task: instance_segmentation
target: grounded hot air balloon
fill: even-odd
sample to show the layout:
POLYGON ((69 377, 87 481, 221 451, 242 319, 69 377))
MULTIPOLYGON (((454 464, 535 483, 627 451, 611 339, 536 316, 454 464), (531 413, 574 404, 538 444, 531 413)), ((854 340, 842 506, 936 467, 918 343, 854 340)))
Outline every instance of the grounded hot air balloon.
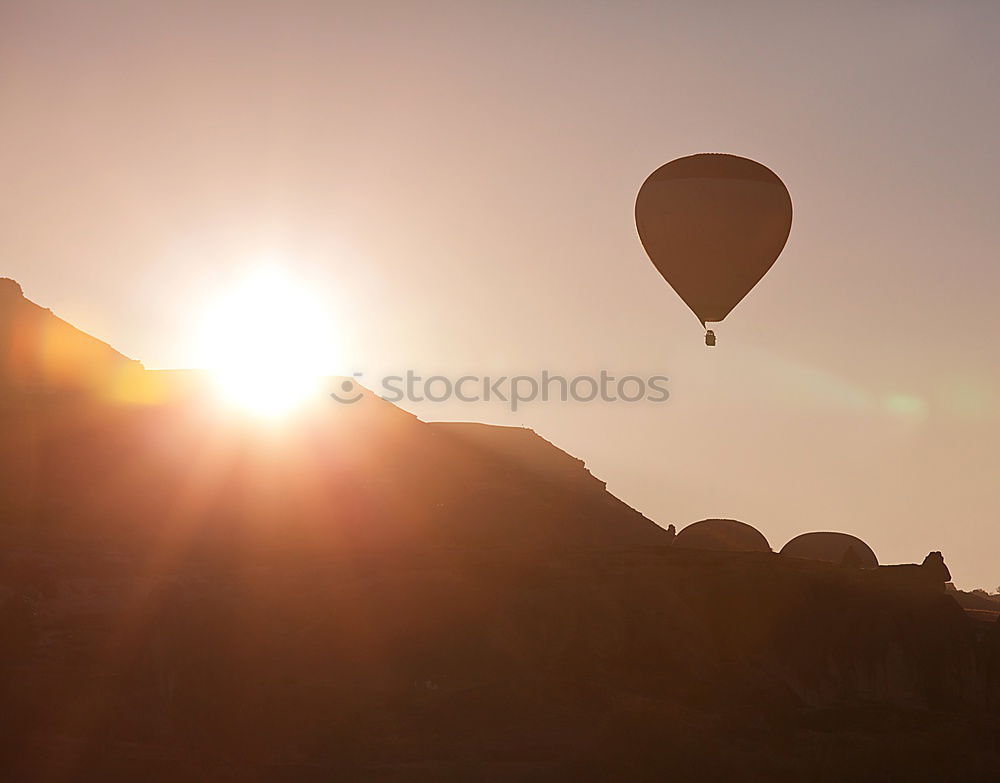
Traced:
MULTIPOLYGON (((728 154, 698 154, 673 160, 654 171, 644 182, 637 195, 635 211, 636 223, 641 242, 655 267, 704 325, 723 320, 769 270, 785 245, 791 227, 792 203, 785 185, 770 169, 752 160, 728 154)), ((706 344, 715 345, 715 333, 706 330, 706 344)))
POLYGON ((726 519, 706 519, 688 525, 675 535, 674 546, 678 547, 722 551, 753 551, 770 552, 771 548, 766 538, 755 528, 738 520, 726 519))
POLYGON ((853 561, 858 568, 871 569, 877 568, 879 564, 877 557, 868 544, 853 535, 839 532, 822 531, 801 534, 790 540, 779 552, 784 556, 842 564, 853 561), (853 551, 853 556, 848 554, 853 551))

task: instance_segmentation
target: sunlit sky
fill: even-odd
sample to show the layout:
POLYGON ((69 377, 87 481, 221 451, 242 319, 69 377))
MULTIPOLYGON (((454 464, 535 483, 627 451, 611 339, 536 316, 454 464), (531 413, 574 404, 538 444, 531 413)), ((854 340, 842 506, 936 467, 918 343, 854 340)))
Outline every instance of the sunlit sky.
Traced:
POLYGON ((529 426, 585 461, 613 492, 665 526, 717 515, 735 517, 759 526, 775 548, 806 529, 846 530, 868 540, 883 562, 919 561, 930 549, 942 549, 959 586, 995 588, 1000 581, 1000 442, 998 136, 1000 121, 1000 5, 993 2, 521 2, 58 2, 0 2, 0 273, 20 280, 28 297, 153 368, 197 366, 204 313, 266 256, 307 287, 330 315, 337 355, 321 358, 324 369, 347 373, 495 374, 553 372, 669 375, 672 398, 666 404, 535 404, 511 414, 502 405, 420 404, 407 406, 423 418, 473 419, 529 426), (632 214, 635 193, 648 172, 674 157, 701 151, 727 151, 763 161, 785 180, 796 208, 791 237, 775 268, 719 328, 719 347, 706 349, 698 322, 651 267, 637 239, 632 214))

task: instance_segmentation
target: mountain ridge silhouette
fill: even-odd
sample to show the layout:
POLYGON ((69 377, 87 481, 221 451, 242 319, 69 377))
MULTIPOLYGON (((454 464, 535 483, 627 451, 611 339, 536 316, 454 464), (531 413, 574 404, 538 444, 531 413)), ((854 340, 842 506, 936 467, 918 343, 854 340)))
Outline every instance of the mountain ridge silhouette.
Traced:
POLYGON ((124 355, 105 342, 86 333, 25 297, 21 286, 13 278, 0 278, 0 391, 14 389, 24 392, 70 390, 91 391, 125 373, 133 373, 143 369, 141 363, 124 355))
MULTIPOLYGON (((103 343, 80 348, 108 373, 55 371, 38 356, 39 371, 5 385, 0 405, 0 777, 11 780, 573 780, 852 779, 987 780, 1000 761, 994 740, 1000 727, 1000 624, 967 613, 918 567, 864 570, 759 551, 737 552, 675 547, 670 534, 615 497, 578 460, 529 430, 470 423, 427 423, 369 392, 354 406, 321 399, 274 429, 209 403, 201 373, 149 371, 105 351, 103 343), (105 392, 121 382, 122 369, 133 383, 158 393, 134 398, 105 392)), ((31 308, 34 335, 57 329, 31 308)))

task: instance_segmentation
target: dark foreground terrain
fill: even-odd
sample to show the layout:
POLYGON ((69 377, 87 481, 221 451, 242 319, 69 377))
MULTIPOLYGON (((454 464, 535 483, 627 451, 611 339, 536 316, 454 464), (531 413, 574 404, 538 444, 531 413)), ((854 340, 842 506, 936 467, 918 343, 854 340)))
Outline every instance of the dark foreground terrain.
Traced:
POLYGON ((944 594, 896 592, 860 573, 768 555, 717 555, 662 547, 616 552, 556 552, 528 556, 504 550, 454 547, 336 554, 307 547, 244 546, 234 555, 224 542, 208 543, 161 567, 155 550, 98 539, 16 532, 5 530, 3 573, 2 763, 9 780, 324 780, 337 779, 406 780, 679 779, 683 780, 850 779, 990 780, 1000 768, 997 752, 1000 627, 976 625, 944 594))
POLYGON ((710 552, 674 547, 672 536, 610 495, 582 464, 528 430, 423 422, 373 397, 351 407, 323 402, 277 430, 234 417, 207 403, 197 376, 148 373, 8 290, 0 336, 23 353, 4 368, 0 417, 0 779, 13 781, 650 780, 707 781, 996 780, 1000 771, 1000 627, 989 612, 965 613, 952 596, 916 580, 763 553, 710 552), (30 363, 36 332, 86 342, 85 373, 53 375, 45 362, 30 363), (146 389, 142 403, 107 394, 101 380, 122 373, 146 389))

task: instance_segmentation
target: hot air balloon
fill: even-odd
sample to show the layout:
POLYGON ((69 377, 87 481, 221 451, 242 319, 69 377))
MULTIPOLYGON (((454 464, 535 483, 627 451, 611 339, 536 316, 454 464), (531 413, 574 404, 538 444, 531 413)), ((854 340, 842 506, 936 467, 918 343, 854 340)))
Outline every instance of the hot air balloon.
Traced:
POLYGON ((849 534, 838 532, 823 531, 806 533, 797 536, 790 540, 780 551, 781 555, 803 559, 823 561, 840 564, 849 557, 848 553, 853 551, 854 555, 851 559, 856 562, 858 568, 873 569, 878 567, 879 563, 877 557, 871 547, 859 538, 849 534))
POLYGON ((673 160, 654 171, 645 181, 637 194, 635 214, 639 237, 654 266, 706 327, 706 344, 715 345, 715 334, 706 324, 722 321, 773 265, 785 244, 791 228, 792 210, 790 195, 781 180, 767 167, 749 159, 727 154, 698 154, 673 160))
POLYGON ((726 519, 705 519, 688 525, 675 535, 674 546, 684 548, 703 549, 721 551, 751 551, 772 552, 771 548, 766 538, 755 528, 738 520, 726 519))

